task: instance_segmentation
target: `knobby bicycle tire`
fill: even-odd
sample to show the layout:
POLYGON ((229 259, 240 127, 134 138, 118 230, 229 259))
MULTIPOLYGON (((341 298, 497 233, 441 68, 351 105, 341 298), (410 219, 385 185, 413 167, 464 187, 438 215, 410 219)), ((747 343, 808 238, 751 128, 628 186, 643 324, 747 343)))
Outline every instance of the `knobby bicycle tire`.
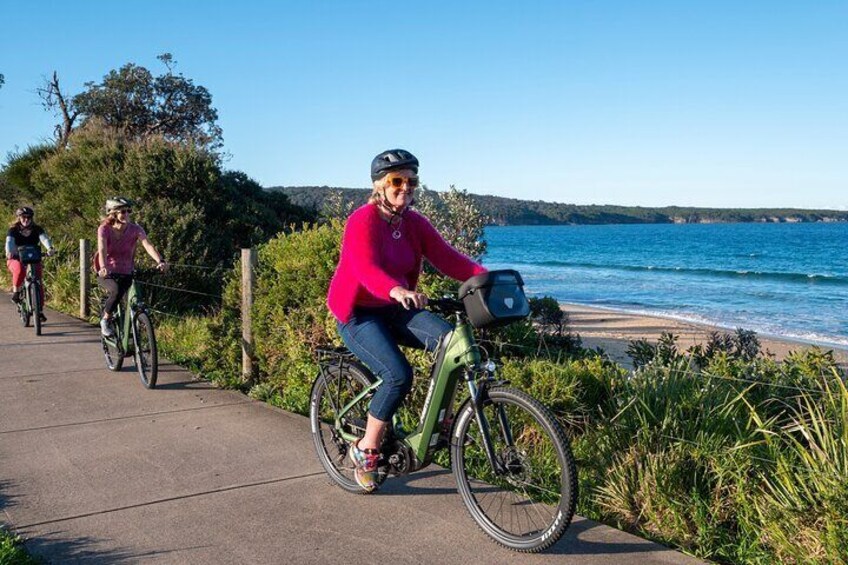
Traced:
POLYGON ((473 404, 468 400, 459 410, 451 436, 451 463, 459 492, 468 511, 480 528, 497 542, 511 549, 523 552, 539 552, 553 545, 563 534, 572 521, 577 499, 577 476, 575 463, 568 440, 556 419, 544 405, 525 393, 511 388, 494 387, 489 390, 483 409, 496 457, 506 472, 497 475, 493 470, 482 444, 482 435, 473 404))
POLYGON ((155 388, 158 376, 158 351, 152 322, 149 315, 143 311, 136 314, 133 330, 134 334, 134 357, 138 373, 143 385, 149 389, 155 388))
MULTIPOLYGON (((354 397, 372 384, 374 378, 367 370, 352 362, 345 362, 342 369, 336 364, 331 364, 314 381, 310 397, 310 419, 311 431, 318 458, 332 482, 348 492, 363 494, 367 492, 355 481, 353 464, 348 454, 349 444, 340 435, 336 425, 338 409, 351 401, 354 397)), ((364 431, 367 416, 369 399, 366 398, 340 421, 340 426, 348 432, 358 433, 360 429, 364 431)), ((381 472, 378 476, 378 483, 386 478, 381 472)))

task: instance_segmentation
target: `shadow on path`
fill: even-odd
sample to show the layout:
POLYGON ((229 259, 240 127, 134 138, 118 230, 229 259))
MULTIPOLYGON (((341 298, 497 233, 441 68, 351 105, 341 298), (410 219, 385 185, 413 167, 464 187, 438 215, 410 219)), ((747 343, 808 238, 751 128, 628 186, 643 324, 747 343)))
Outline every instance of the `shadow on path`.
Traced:
POLYGON ((7 508, 15 507, 15 495, 9 495, 7 491, 15 487, 15 483, 8 480, 0 480, 0 511, 5 512, 7 508))
MULTIPOLYGON (((49 563, 63 563, 109 564, 120 563, 138 563, 154 557, 162 557, 169 554, 187 551, 200 548, 191 547, 140 552, 117 549, 98 549, 98 545, 104 541, 89 537, 68 539, 65 530, 55 530, 40 534, 40 537, 25 541, 24 545, 31 554, 41 557, 49 563)), ((19 535, 25 536, 26 532, 18 532, 19 535)))
MULTIPOLYGON (((653 553, 667 549, 654 543, 634 537, 632 542, 610 542, 601 540, 593 541, 583 534, 601 527, 601 531, 608 531, 604 526, 583 518, 576 518, 565 532, 562 539, 543 553, 558 555, 589 555, 593 556, 609 554, 653 553)), ((435 467, 431 469, 400 477, 391 477, 380 487, 379 494, 400 496, 407 495, 444 495, 455 494, 459 500, 460 495, 453 484, 453 478, 451 470, 435 467), (442 485, 435 486, 431 485, 421 486, 415 483, 424 479, 436 479, 443 483, 450 481, 452 486, 442 485)), ((471 515, 467 515, 468 520, 472 521, 471 515)))

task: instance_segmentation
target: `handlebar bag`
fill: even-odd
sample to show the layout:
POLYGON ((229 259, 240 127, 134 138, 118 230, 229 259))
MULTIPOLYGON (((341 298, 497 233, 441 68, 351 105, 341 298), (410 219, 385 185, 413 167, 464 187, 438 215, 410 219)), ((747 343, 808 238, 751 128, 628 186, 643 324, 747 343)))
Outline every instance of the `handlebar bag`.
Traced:
POLYGON ((42 259, 42 255, 40 247, 36 246, 18 246, 17 251, 21 263, 26 264, 39 263, 42 259))
POLYGON ((502 326, 527 317, 530 312, 529 303, 523 289, 523 281, 519 273, 514 270, 495 270, 472 277, 463 283, 459 290, 459 297, 463 302, 470 321, 475 328, 488 328, 502 326))

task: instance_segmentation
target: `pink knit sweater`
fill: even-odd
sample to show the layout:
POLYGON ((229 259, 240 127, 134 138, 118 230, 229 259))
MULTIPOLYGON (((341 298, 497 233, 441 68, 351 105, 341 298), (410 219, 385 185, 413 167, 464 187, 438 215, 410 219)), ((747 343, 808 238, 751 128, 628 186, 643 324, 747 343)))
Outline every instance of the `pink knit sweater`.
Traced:
POLYGON ((338 320, 344 323, 349 321, 355 307, 374 307, 390 305, 396 302, 389 297, 390 290, 398 285, 413 291, 416 287, 422 265, 422 258, 426 258, 439 271, 456 280, 463 281, 487 270, 448 244, 426 218, 410 208, 403 213, 401 223, 397 227, 401 235, 398 240, 393 237, 394 228, 380 216, 377 206, 373 204, 366 204, 353 212, 347 221, 343 236, 340 260, 330 284, 327 302, 330 310, 338 320))

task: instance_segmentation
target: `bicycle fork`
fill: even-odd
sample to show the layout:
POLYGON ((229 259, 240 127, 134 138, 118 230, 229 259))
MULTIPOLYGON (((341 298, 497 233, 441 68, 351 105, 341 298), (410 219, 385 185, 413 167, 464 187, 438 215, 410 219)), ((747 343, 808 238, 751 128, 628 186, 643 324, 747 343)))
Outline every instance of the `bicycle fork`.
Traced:
MULTIPOLYGON (((470 398, 475 414, 485 453, 496 475, 502 475, 508 472, 507 467, 500 461, 495 452, 490 433, 491 428, 483 409, 488 396, 488 391, 490 379, 482 380, 482 386, 478 387, 472 371, 465 371, 465 378, 470 394, 470 398)), ((504 440, 509 447, 513 447, 513 438, 502 406, 498 405, 495 407, 498 421, 504 440)))

